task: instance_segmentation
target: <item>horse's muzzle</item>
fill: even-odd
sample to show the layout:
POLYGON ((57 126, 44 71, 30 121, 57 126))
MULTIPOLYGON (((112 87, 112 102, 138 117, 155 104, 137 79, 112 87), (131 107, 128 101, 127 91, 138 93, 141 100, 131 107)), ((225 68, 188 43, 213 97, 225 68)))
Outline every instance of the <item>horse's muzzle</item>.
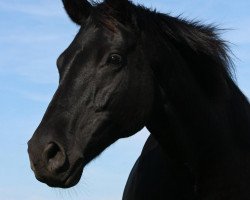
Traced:
POLYGON ((30 161, 31 168, 35 174, 36 178, 40 181, 47 184, 51 187, 55 187, 66 188, 71 187, 76 184, 79 180, 76 179, 82 174, 82 169, 79 163, 75 164, 73 168, 71 169, 68 158, 66 154, 64 149, 60 143, 54 141, 42 144, 33 138, 28 142, 28 150, 30 161))

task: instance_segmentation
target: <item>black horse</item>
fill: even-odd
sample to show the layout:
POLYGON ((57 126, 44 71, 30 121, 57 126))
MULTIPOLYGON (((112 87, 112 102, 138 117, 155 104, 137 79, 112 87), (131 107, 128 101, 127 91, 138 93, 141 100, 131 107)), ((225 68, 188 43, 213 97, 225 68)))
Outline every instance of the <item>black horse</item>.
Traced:
POLYGON ((75 185, 79 181, 84 167, 105 149, 120 138, 131 136, 146 126, 152 135, 149 139, 131 173, 124 194, 126 200, 168 199, 179 200, 183 199, 220 200, 250 200, 250 109, 249 102, 236 85, 230 73, 232 64, 227 53, 228 48, 224 41, 219 38, 216 28, 174 17, 147 9, 142 6, 137 6, 126 0, 106 0, 102 3, 91 4, 85 0, 63 0, 65 8, 71 19, 82 27, 73 42, 57 61, 60 78, 59 86, 49 106, 41 123, 30 141, 28 149, 32 168, 38 180, 48 184, 49 186, 67 188, 75 185))

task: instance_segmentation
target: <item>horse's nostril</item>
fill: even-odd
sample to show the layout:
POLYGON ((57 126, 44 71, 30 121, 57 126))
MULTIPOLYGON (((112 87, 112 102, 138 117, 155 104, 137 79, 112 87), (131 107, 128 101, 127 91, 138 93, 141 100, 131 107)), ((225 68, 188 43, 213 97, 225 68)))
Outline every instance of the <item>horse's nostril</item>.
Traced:
POLYGON ((47 166, 47 169, 52 172, 59 172, 64 166, 66 162, 66 157, 64 149, 61 147, 56 143, 52 142, 45 148, 44 153, 44 159, 47 166))
POLYGON ((57 156, 58 153, 60 153, 60 148, 57 144, 53 143, 50 143, 45 150, 46 154, 45 153, 47 160, 48 160, 52 159, 57 156))

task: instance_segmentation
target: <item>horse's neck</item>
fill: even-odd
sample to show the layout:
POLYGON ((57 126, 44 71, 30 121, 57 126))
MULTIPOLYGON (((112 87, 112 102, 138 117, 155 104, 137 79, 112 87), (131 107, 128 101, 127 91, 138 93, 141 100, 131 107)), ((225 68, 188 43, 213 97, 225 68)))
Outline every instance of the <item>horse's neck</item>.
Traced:
POLYGON ((225 101, 215 102, 207 101, 203 98, 199 99, 195 96, 186 97, 176 96, 180 99, 166 103, 156 105, 151 120, 147 126, 150 132, 155 136, 167 155, 177 162, 182 162, 190 167, 190 169, 197 177, 199 184, 208 185, 218 191, 218 188, 226 187, 225 184, 229 187, 233 187, 233 183, 237 185, 246 183, 250 176, 250 163, 249 159, 250 153, 250 127, 250 107, 247 100, 234 83, 231 83, 232 94, 230 98, 225 101), (215 180, 217 184, 212 185, 215 180))

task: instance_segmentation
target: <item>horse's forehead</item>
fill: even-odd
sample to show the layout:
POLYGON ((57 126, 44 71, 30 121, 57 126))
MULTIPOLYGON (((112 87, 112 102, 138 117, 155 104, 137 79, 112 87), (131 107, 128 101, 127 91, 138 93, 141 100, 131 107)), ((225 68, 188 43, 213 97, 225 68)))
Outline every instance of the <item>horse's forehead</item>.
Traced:
POLYGON ((81 27, 81 28, 75 39, 75 42, 82 45, 86 45, 88 43, 97 45, 97 47, 107 44, 113 44, 122 45, 127 38, 124 30, 121 29, 117 26, 116 30, 111 30, 107 27, 104 26, 106 25, 101 25, 95 26, 97 25, 94 25, 86 27, 81 27))
POLYGON ((111 36, 108 33, 107 35, 107 31, 105 31, 105 29, 100 26, 96 26, 92 25, 94 26, 82 27, 81 27, 78 33, 75 38, 75 41, 78 43, 84 44, 83 43, 96 41, 105 42, 105 40, 102 40, 109 37, 111 36))

